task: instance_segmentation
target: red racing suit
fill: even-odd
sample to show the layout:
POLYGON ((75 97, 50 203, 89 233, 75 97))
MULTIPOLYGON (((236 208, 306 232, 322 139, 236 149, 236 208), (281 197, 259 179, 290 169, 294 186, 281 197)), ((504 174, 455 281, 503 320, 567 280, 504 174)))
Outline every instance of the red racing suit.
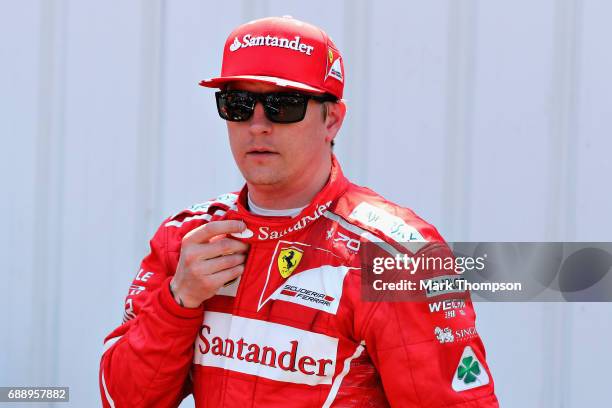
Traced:
POLYGON ((436 230, 409 210, 391 203, 372 191, 348 182, 334 157, 330 179, 321 192, 297 217, 260 217, 246 210, 246 187, 239 193, 230 193, 180 212, 164 221, 150 242, 151 251, 144 259, 126 297, 124 323, 107 336, 98 378, 104 407, 175 407, 191 392, 197 407, 450 407, 498 407, 482 341, 476 332, 474 311, 470 299, 456 307, 457 315, 450 320, 433 296, 428 303, 409 302, 363 301, 360 251, 366 245, 374 245, 383 253, 425 253, 435 246, 448 248, 436 230), (195 309, 183 308, 174 301, 168 286, 177 266, 183 235, 208 221, 238 218, 246 223, 248 229, 235 238, 251 244, 243 275, 235 282, 220 289, 217 294, 195 309))

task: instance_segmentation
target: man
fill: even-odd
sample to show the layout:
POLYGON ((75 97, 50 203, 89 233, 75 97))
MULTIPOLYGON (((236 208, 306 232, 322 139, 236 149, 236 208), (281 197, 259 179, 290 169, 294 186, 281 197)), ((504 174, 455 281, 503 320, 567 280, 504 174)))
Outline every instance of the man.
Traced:
POLYGON ((226 40, 221 77, 203 81, 200 85, 222 89, 215 94, 219 115, 226 120, 232 154, 247 183, 240 192, 224 194, 165 219, 151 241, 151 252, 143 261, 126 299, 125 322, 106 338, 100 370, 100 388, 105 407, 173 407, 191 392, 198 407, 341 407, 497 407, 492 378, 485 361, 484 348, 474 328, 474 312, 469 299, 461 306, 461 314, 450 320, 419 302, 366 302, 361 295, 361 282, 368 272, 362 261, 363 248, 369 244, 381 253, 426 253, 446 247, 437 231, 407 209, 394 205, 370 190, 348 182, 332 152, 332 142, 342 124, 347 109, 343 100, 344 70, 341 55, 329 37, 319 28, 289 17, 260 19, 238 27, 226 40), (472 327, 471 335, 455 341, 452 331, 472 327))

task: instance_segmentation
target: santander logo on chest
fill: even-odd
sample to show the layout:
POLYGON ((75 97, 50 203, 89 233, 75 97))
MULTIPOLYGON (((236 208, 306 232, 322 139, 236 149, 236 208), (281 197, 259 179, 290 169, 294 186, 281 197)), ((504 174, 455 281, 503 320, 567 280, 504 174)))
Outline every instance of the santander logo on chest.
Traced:
POLYGON ((278 381, 312 385, 323 384, 331 384, 336 363, 338 339, 322 334, 303 330, 275 323, 215 312, 207 312, 202 326, 197 338, 195 348, 194 363, 205 367, 215 367, 258 376, 278 381))

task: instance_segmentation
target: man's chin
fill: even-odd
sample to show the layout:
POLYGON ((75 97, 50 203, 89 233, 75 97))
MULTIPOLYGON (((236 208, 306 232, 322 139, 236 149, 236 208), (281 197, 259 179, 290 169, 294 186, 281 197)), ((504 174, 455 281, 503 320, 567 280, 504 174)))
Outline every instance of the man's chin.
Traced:
POLYGON ((282 184, 284 178, 277 172, 271 171, 267 171, 263 172, 259 171, 257 172, 251 172, 243 173, 244 177, 249 184, 257 186, 272 186, 282 184))

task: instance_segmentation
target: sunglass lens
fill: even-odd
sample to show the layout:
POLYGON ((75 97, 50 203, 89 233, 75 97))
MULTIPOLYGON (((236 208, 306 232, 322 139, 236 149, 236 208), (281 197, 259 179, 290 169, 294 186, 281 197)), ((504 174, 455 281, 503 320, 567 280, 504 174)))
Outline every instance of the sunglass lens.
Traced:
POLYGON ((254 98, 247 93, 243 92, 219 92, 216 94, 217 98, 217 105, 219 114, 223 119, 231 121, 244 121, 249 119, 253 112, 255 102, 254 98))
POLYGON ((271 94, 266 97, 265 110, 268 117, 271 121, 279 123, 289 123, 301 121, 305 117, 307 99, 303 96, 298 94, 271 94))

